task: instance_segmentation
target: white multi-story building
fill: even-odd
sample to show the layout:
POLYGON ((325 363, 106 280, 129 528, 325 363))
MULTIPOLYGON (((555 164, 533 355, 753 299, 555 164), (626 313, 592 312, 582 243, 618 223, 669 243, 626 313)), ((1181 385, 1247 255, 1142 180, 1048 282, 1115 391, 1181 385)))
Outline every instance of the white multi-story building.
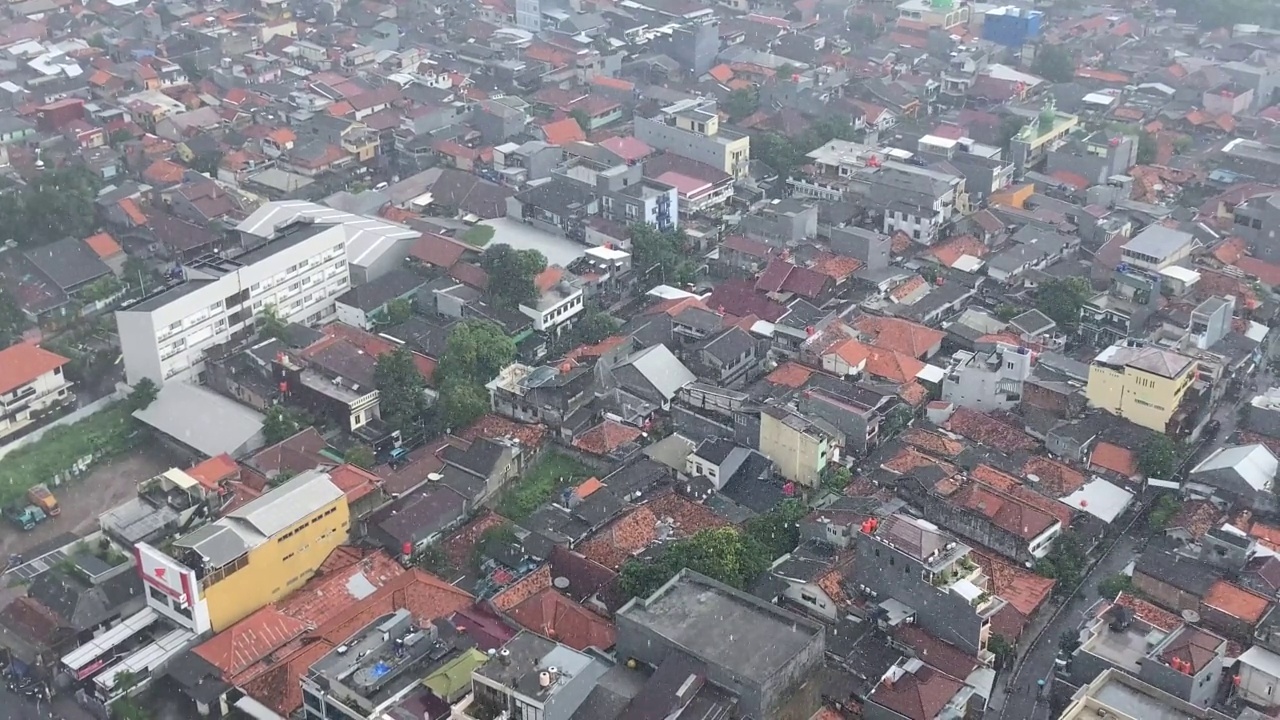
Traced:
POLYGON ((145 377, 159 384, 174 379, 199 379, 204 369, 205 353, 211 346, 248 339, 254 334, 255 322, 272 306, 283 321, 317 325, 336 319, 335 299, 351 285, 346 253, 348 234, 342 224, 328 225, 304 221, 281 227, 267 243, 232 260, 210 255, 185 266, 186 281, 154 293, 116 312, 127 380, 132 384, 145 377))
POLYGON ((21 343, 0 351, 0 440, 32 423, 52 407, 73 400, 70 384, 63 373, 63 366, 70 361, 66 358, 28 343, 21 343))

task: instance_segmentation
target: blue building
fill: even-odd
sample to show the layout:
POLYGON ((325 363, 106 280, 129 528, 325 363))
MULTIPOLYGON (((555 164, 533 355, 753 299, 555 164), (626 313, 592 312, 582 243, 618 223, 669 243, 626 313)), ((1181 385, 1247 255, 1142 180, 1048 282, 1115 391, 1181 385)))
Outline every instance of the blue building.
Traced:
POLYGON ((1043 13, 1039 11, 1024 9, 1014 6, 1007 6, 988 10, 984 15, 982 39, 1007 47, 1020 47, 1029 42, 1034 42, 1040 38, 1043 13))

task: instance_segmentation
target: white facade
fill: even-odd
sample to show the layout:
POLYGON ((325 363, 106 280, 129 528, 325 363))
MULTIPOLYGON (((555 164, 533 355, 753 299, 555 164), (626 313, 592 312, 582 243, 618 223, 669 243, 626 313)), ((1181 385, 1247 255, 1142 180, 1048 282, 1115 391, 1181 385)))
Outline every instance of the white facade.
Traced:
POLYGON ((521 304, 518 309, 533 321, 534 330, 545 333, 554 332, 572 318, 581 313, 584 307, 584 294, 580 288, 574 287, 565 292, 557 287, 543 293, 540 304, 535 308, 521 304))
POLYGON ((347 258, 347 234, 342 225, 321 226, 305 224, 289 228, 278 238, 234 261, 218 259, 186 266, 187 281, 116 312, 127 379, 130 385, 145 377, 159 384, 170 380, 197 377, 204 369, 205 352, 210 346, 253 335, 253 322, 272 306, 283 321, 317 325, 336 319, 335 297, 349 289, 350 279, 347 258))
POLYGON ((1269 707, 1275 706, 1280 700, 1280 656, 1260 646, 1255 645, 1244 652, 1239 659, 1239 683, 1237 689, 1242 699, 1252 704, 1269 707))
MULTIPOLYGON (((0 438, 3 438, 27 426, 52 406, 72 400, 70 385, 65 376, 60 365, 0 395, 0 438)), ((0 352, 0 363, 5 361, 4 354, 0 352)))
POLYGON ((995 350, 977 354, 964 351, 955 353, 955 362, 946 375, 942 389, 942 399, 960 406, 984 412, 1011 409, 1019 404, 1024 383, 1031 375, 1034 356, 1029 350, 998 342, 995 350))

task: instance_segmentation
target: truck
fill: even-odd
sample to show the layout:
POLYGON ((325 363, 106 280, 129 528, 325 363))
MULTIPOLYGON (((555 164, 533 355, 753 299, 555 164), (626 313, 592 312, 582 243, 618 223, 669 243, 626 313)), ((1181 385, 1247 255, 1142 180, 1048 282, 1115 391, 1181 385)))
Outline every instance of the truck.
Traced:
POLYGON ((25 531, 30 531, 41 522, 46 519, 46 515, 43 510, 34 505, 20 506, 15 505, 5 509, 4 514, 11 522, 25 531))
POLYGON ((42 509, 48 517, 54 517, 60 515, 60 506, 54 494, 49 490, 45 484, 37 484, 28 490, 27 495, 27 499, 29 503, 42 509))

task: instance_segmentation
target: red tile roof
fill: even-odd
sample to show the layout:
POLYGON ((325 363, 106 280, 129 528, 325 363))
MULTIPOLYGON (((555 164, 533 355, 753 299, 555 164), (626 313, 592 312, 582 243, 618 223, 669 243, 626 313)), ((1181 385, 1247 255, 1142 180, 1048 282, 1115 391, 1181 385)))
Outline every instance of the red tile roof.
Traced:
POLYGON ((1014 607, 1026 617, 1032 617, 1048 599, 1055 584, 1054 580, 1042 576, 1006 561, 993 551, 975 548, 971 550, 971 557, 982 569, 991 581, 991 591, 1014 607))
POLYGON ((912 649, 917 657, 924 659, 932 666, 954 677, 966 678, 981 665, 977 658, 955 646, 935 637, 916 624, 903 624, 893 630, 893 639, 912 649))
POLYGON ((1053 526, 1056 518, 1011 495, 979 482, 956 483, 948 478, 938 482, 939 491, 948 497, 951 503, 983 516, 993 525, 1026 541, 1035 539, 1053 526))
POLYGON ((953 267, 958 260, 964 255, 969 255, 978 258, 982 258, 988 253, 989 249, 985 244, 971 235, 961 235, 934 247, 929 251, 941 264, 947 267, 953 267))
POLYGON ((661 521, 671 520, 671 537, 680 538, 691 536, 702 530, 729 526, 729 522, 706 507, 674 493, 667 493, 630 511, 612 522, 577 548, 586 558, 616 571, 626 560, 642 551, 659 539, 658 526, 661 521))
POLYGON ((897 474, 908 474, 920 468, 931 466, 939 468, 943 473, 945 477, 952 477, 960 471, 956 466, 946 462, 922 453, 914 448, 907 447, 901 449, 895 456, 881 465, 886 469, 897 474))
MULTIPOLYGON (((320 329, 329 338, 347 341, 355 345, 369 355, 375 358, 395 350, 398 346, 394 343, 382 337, 343 323, 335 322, 320 329)), ((429 382, 432 380, 436 366, 435 360, 417 352, 411 352, 414 365, 423 378, 429 382)), ((307 348, 308 353, 326 341, 322 341, 307 348)))
POLYGON ((1140 620, 1155 628, 1167 633, 1172 632, 1183 624, 1181 618, 1143 599, 1126 592, 1121 592, 1115 599, 1114 604, 1128 609, 1140 620))
POLYGON ((406 571, 384 553, 376 553, 344 568, 319 575, 283 601, 264 607, 196 647, 195 652, 220 670, 227 679, 235 678, 271 656, 297 648, 289 647, 311 627, 319 627, 360 600, 348 589, 353 578, 359 576, 375 587, 383 587, 406 571))
POLYGON ((957 693, 964 687, 964 683, 928 665, 923 665, 913 673, 904 672, 895 682, 879 682, 870 695, 870 700, 910 720, 932 720, 937 717, 957 693))
POLYGON ((1028 460, 1021 470, 1026 477, 1035 476, 1039 482, 1035 486, 1044 494, 1057 498, 1065 497, 1082 488, 1087 480, 1086 476, 1082 473, 1061 462, 1040 456, 1035 456, 1028 460))
POLYGON ((615 644, 616 631, 610 622, 563 595, 554 588, 548 587, 521 602, 507 611, 508 616, 520 625, 531 631, 580 651, 592 648, 607 650, 615 644))
POLYGON ((573 142, 586 140, 586 136, 584 131, 574 118, 570 117, 551 122, 541 126, 548 144, 563 146, 573 142))
POLYGON ((146 226, 148 222, 146 217, 139 207, 136 200, 132 198, 126 198, 119 201, 119 206, 133 224, 140 227, 146 226))
POLYGON ((183 167, 171 161, 161 159, 154 162, 142 172, 142 177, 150 183, 162 185, 169 185, 181 182, 185 172, 183 167))
POLYGON ((330 477, 335 486, 343 491, 349 504, 353 504, 375 492, 381 484, 381 479, 378 475, 351 464, 347 463, 330 470, 330 477))
POLYGON ((654 150, 644 142, 632 136, 612 137, 603 140, 598 144, 613 153, 623 160, 629 162, 638 161, 652 154, 654 150))
POLYGON ((733 77, 733 72, 729 65, 722 63, 710 69, 707 74, 721 84, 728 83, 733 77))
POLYGON ((1101 469, 1113 472, 1124 478, 1134 477, 1138 474, 1136 458, 1135 454, 1130 450, 1101 440, 1095 446, 1090 457, 1090 466, 1096 469, 1101 469))
POLYGON ((474 422, 468 427, 458 433, 458 437, 469 442, 482 438, 492 439, 515 438, 525 448, 537 449, 542 447, 548 434, 547 426, 539 424, 523 424, 492 414, 487 414, 474 422))
POLYGON ((32 343, 22 342, 0 351, 0 394, 8 393, 25 385, 67 364, 70 360, 55 353, 43 349, 32 343))
POLYGON ((1210 501, 1206 500, 1189 500, 1184 502, 1178 511, 1165 527, 1169 529, 1185 529, 1193 540, 1199 540, 1210 530, 1220 525, 1227 514, 1210 501))
POLYGON ((500 611, 507 611, 544 590, 551 587, 552 581, 549 564, 544 564, 532 572, 503 589, 491 599, 492 605, 500 611))
POLYGON ((838 282, 845 280, 863 266, 862 262, 852 257, 826 252, 820 252, 814 256, 810 264, 812 269, 829 277, 838 282))
POLYGON ((564 359, 578 361, 601 357, 630 341, 630 337, 623 335, 610 337, 592 345, 583 345, 571 350, 564 359))
POLYGON ((573 446, 585 452, 597 455, 610 455, 628 444, 636 441, 642 433, 640 429, 620 423, 613 420, 607 419, 573 440, 573 446))
POLYGON ((459 568, 465 567, 472 558, 476 545, 485 531, 502 525, 508 522, 505 518, 485 508, 478 516, 471 520, 441 542, 440 548, 452 567, 459 568))
POLYGON ((280 657, 250 679, 237 678, 233 684, 285 717, 291 715, 302 706, 300 679, 315 662, 378 617, 402 609, 407 610, 419 626, 425 626, 434 620, 447 618, 471 605, 473 599, 466 592, 420 570, 412 569, 395 578, 372 595, 355 603, 349 603, 332 619, 306 635, 304 643, 296 650, 280 657))
POLYGON ((1029 451, 1038 447, 1038 442, 1021 430, 999 421, 989 416, 967 408, 958 408, 945 425, 945 429, 959 434, 969 439, 1007 454, 1011 454, 1020 451, 1029 451))
POLYGON ((988 465, 978 465, 970 474, 975 480, 1017 499, 1058 520, 1065 529, 1073 519, 1073 510, 1059 501, 1047 497, 1027 488, 1016 478, 988 465))
POLYGON ((939 345, 945 336, 943 332, 904 319, 870 315, 862 315, 854 320, 853 324, 856 329, 868 337, 871 344, 884 349, 896 351, 917 359, 923 359, 928 353, 939 345))
POLYGON ((865 370, 868 375, 898 383, 912 383, 925 366, 924 362, 900 352, 874 347, 870 349, 867 360, 865 370))
POLYGON ((953 459, 960 455, 965 449, 964 443, 947 437, 943 435, 919 428, 912 428, 903 434, 902 438, 909 444, 933 455, 944 458, 953 459))

